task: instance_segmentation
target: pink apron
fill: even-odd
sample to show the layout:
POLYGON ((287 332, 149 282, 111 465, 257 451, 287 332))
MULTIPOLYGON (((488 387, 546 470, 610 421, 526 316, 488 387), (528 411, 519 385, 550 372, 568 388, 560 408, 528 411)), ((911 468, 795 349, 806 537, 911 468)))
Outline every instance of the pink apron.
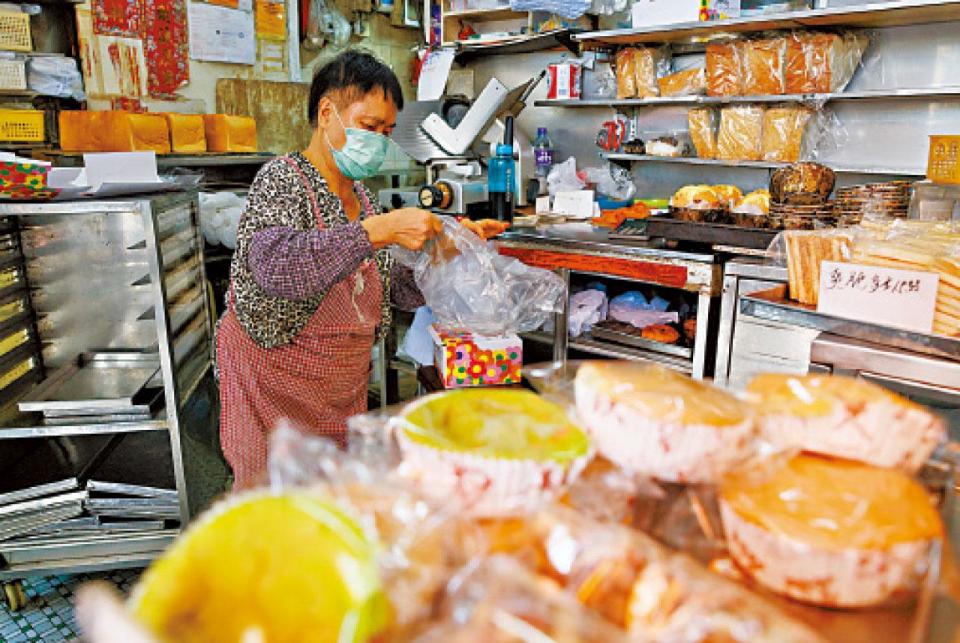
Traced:
MULTIPOLYGON (((375 260, 366 260, 355 273, 337 283, 327 292, 311 319, 290 344, 267 349, 258 346, 243 329, 237 318, 231 302, 217 334, 217 357, 220 374, 221 422, 220 429, 222 450, 233 470, 236 489, 257 483, 266 467, 270 433, 284 417, 301 431, 329 437, 343 447, 346 440, 346 419, 366 410, 369 367, 376 328, 381 319, 382 286, 375 260)), ((286 160, 301 176, 310 197, 318 227, 324 227, 316 193, 296 163, 286 160)), ((372 212, 366 195, 361 189, 362 204, 368 215, 372 212)))

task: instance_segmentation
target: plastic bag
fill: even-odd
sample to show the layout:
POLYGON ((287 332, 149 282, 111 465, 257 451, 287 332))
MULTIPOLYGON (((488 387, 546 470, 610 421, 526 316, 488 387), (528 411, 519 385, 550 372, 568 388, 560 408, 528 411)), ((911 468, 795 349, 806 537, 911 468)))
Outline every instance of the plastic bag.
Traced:
POLYGON ((800 158, 806 128, 813 114, 810 108, 799 105, 791 105, 766 108, 764 113, 762 135, 762 158, 767 161, 788 162, 797 162, 800 158))
POLYGON ((787 40, 785 75, 785 87, 787 93, 794 94, 842 92, 850 81, 859 66, 869 42, 867 35, 861 32, 849 32, 842 34, 815 32, 797 32, 790 35, 787 40))
POLYGON ((717 111, 707 107, 689 109, 688 114, 688 124, 691 140, 699 158, 708 159, 716 159, 717 151, 717 111))
POLYGON ((717 158, 725 160, 747 160, 752 161, 759 160, 762 155, 763 107, 754 105, 739 105, 726 107, 721 110, 721 116, 719 132, 717 138, 717 158))
POLYGON ((430 366, 434 364, 434 343, 429 331, 429 326, 436 321, 428 306, 421 306, 416 310, 414 318, 397 351, 397 356, 411 361, 422 366, 430 366))
POLYGON ((645 154, 652 156, 677 158, 691 155, 693 148, 688 131, 673 131, 671 132, 644 132, 642 135, 644 139, 645 154))
POLYGON ((678 71, 658 79, 659 95, 664 97, 677 96, 690 96, 703 94, 706 90, 706 69, 701 67, 688 70, 678 71))
POLYGON ((619 201, 625 201, 633 198, 636 193, 636 188, 629 170, 607 162, 603 167, 596 167, 588 168, 583 172, 588 183, 594 184, 598 193, 619 201))
POLYGON ((550 169, 547 179, 549 196, 553 196, 560 192, 566 192, 582 190, 586 186, 586 182, 576 168, 576 161, 575 157, 571 157, 562 163, 556 164, 550 169))
POLYGON ((786 266, 788 270, 788 293, 790 298, 803 304, 815 306, 818 302, 821 270, 821 262, 826 261, 848 261, 851 255, 852 236, 848 230, 791 230, 780 233, 771 244, 766 255, 775 263, 786 266))
POLYGON ((589 289, 574 294, 570 296, 568 327, 570 337, 577 337, 590 330, 594 324, 607 318, 608 308, 608 302, 605 293, 598 290, 589 289))
POLYGON ((39 94, 73 99, 77 101, 85 100, 82 77, 74 58, 59 56, 31 56, 27 63, 27 84, 29 89, 39 94))
POLYGON ((524 569, 521 562, 508 556, 491 556, 469 565, 449 583, 447 592, 439 605, 443 620, 414 639, 415 643, 581 643, 642 643, 647 637, 634 637, 602 619, 599 615, 583 606, 572 596, 547 579, 524 569))
POLYGON ((394 247, 391 251, 400 263, 413 269, 415 280, 439 325, 450 329, 467 329, 479 335, 492 337, 531 331, 541 327, 548 317, 561 311, 567 292, 564 280, 548 270, 527 266, 517 259, 500 255, 492 244, 488 244, 453 219, 442 216, 443 232, 420 252, 413 252, 394 247))
POLYGON ((741 44, 736 41, 724 43, 710 43, 706 49, 706 78, 707 94, 711 96, 735 96, 743 94, 743 80, 741 70, 741 44))
POLYGON ((743 94, 749 96, 779 95, 785 93, 785 75, 784 71, 787 46, 787 40, 784 36, 766 39, 746 40, 742 46, 743 94))
POLYGON ((668 73, 663 52, 652 48, 642 48, 626 47, 616 53, 617 99, 634 98, 647 98, 659 96, 659 89, 657 83, 658 76, 668 73))

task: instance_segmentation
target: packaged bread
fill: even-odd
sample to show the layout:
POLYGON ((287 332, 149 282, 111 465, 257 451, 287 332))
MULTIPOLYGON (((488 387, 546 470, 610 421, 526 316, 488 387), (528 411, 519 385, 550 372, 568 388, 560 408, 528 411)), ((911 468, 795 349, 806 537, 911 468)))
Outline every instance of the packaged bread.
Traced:
POLYGON ((765 39, 749 40, 742 45, 742 57, 743 83, 742 94, 747 95, 777 95, 785 93, 785 77, 784 73, 787 44, 787 39, 783 37, 765 39))
POLYGON ((822 261, 847 261, 850 257, 851 240, 846 234, 814 231, 787 231, 782 235, 787 257, 789 297, 803 304, 814 306, 818 303, 821 270, 822 261))
POLYGON ((717 152, 716 123, 716 110, 705 107, 701 107, 688 110, 688 124, 690 136, 699 158, 710 159, 716 158, 717 152))
POLYGON ((927 559, 933 541, 943 537, 943 525, 925 489, 905 473, 851 461, 803 454, 777 458, 729 473, 720 486, 720 510, 730 553, 742 571, 768 589, 797 600, 833 608, 869 607, 911 593, 927 570, 927 559))
POLYGON ((704 68, 699 67, 670 74, 658 79, 659 92, 660 96, 679 96, 698 95, 704 93, 706 86, 706 73, 704 68))
MULTIPOLYGON (((511 556, 514 570, 519 565, 534 571, 542 578, 550 578, 580 603, 628 633, 631 641, 749 641, 759 643, 812 643, 823 639, 741 586, 709 572, 688 556, 674 552, 645 534, 614 523, 599 523, 573 511, 558 507, 532 515, 508 521, 490 521, 480 525, 488 553, 511 556)), ((574 642, 579 638, 550 638, 551 641, 574 642)))
POLYGON ((849 32, 841 35, 832 33, 810 32, 797 32, 788 37, 785 64, 785 91, 790 94, 813 93, 832 93, 842 91, 853 77, 868 43, 868 39, 864 34, 849 32))
POLYGON ((709 44, 706 49, 706 80, 707 94, 711 96, 734 96, 743 94, 743 81, 741 67, 740 43, 735 42, 709 44))
POLYGON ((799 160, 806 127, 812 116, 810 109, 804 106, 797 106, 770 107, 765 110, 763 119, 762 140, 762 158, 767 161, 788 162, 795 162, 799 160))
POLYGON ((600 454, 628 471, 672 482, 715 482, 723 472, 743 461, 753 447, 754 421, 747 407, 727 392, 659 366, 614 361, 610 362, 589 362, 581 366, 576 375, 575 386, 577 411, 600 454))
POLYGON ((893 467, 912 473, 920 469, 947 434, 942 420, 923 407, 882 387, 858 378, 823 375, 762 374, 753 379, 746 389, 755 407, 762 437, 781 449, 796 449, 855 460, 882 467, 893 467))
POLYGON ((171 148, 174 153, 195 153, 207 151, 204 119, 202 115, 194 114, 183 114, 167 113, 163 115, 167 120, 170 133, 171 148))
POLYGON ((721 184, 712 186, 715 193, 717 194, 721 201, 721 206, 727 209, 733 208, 743 197, 742 191, 737 186, 730 184, 721 184))
POLYGON ((656 97, 659 92, 657 82, 657 70, 660 54, 652 48, 641 48, 627 47, 617 52, 615 60, 617 83, 617 99, 656 97))
POLYGON ((257 139, 256 122, 252 117, 217 114, 208 114, 203 116, 205 127, 205 134, 208 150, 212 152, 257 152, 257 139))
POLYGON ((157 114, 143 114, 118 111, 62 111, 59 118, 60 126, 61 147, 66 151, 77 152, 112 152, 153 151, 159 154, 169 153, 171 148, 169 129, 165 117, 157 114))
POLYGON ((725 107, 721 111, 720 125, 717 140, 717 158, 725 160, 760 160, 762 156, 763 108, 755 105, 738 105, 725 107))

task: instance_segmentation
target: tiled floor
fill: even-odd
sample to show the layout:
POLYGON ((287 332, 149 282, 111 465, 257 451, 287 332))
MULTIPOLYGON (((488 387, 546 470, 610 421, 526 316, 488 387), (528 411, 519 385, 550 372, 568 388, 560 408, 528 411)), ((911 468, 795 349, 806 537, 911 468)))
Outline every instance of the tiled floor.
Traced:
POLYGON ((140 574, 140 570, 121 570, 97 575, 79 575, 29 579, 23 583, 29 602, 26 608, 18 612, 11 612, 0 606, 0 643, 47 642, 53 643, 72 640, 80 634, 74 615, 73 604, 75 588, 85 581, 95 578, 111 582, 126 595, 140 574))

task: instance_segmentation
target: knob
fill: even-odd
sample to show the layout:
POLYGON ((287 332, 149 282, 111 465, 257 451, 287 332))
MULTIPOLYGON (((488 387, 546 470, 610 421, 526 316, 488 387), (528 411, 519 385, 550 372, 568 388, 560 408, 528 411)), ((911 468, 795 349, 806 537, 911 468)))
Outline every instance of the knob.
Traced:
POLYGON ((400 209, 403 205, 403 199, 399 193, 395 193, 391 195, 390 200, 391 209, 400 209))
POLYGON ((443 193, 438 187, 429 185, 421 187, 419 194, 419 202, 422 207, 427 208, 441 207, 441 202, 443 199, 443 193))

